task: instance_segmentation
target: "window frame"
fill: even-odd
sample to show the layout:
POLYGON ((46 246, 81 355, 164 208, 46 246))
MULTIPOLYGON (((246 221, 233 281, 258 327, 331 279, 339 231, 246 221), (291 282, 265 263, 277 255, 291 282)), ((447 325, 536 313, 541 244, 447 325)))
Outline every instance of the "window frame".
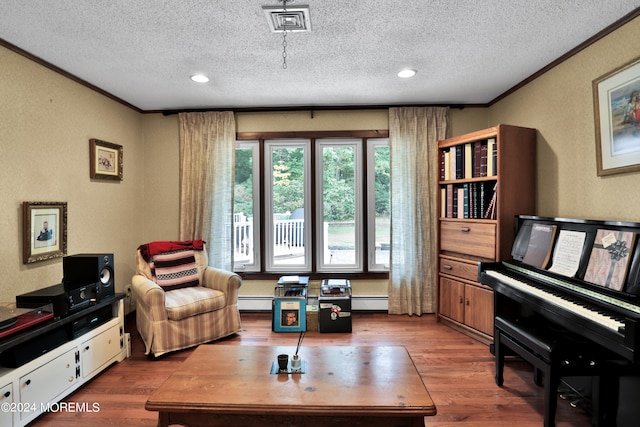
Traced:
POLYGON ((368 261, 367 269, 371 272, 388 272, 390 267, 390 263, 386 264, 382 264, 376 263, 376 249, 377 237, 375 233, 376 227, 376 210, 375 163, 375 149, 382 146, 389 147, 389 139, 388 138, 371 138, 366 141, 367 171, 366 193, 367 197, 367 232, 368 237, 367 241, 368 261))
MULTIPOLYGON (((259 140, 247 140, 245 141, 236 141, 235 150, 242 149, 251 149, 252 156, 252 180, 253 196, 252 211, 253 217, 251 238, 254 244, 252 245, 253 259, 253 263, 237 263, 234 258, 233 267, 234 271, 239 272, 251 272, 260 273, 262 264, 261 260, 260 239, 261 233, 262 217, 261 213, 262 199, 260 188, 261 176, 261 156, 260 151, 261 145, 259 140)), ((236 246, 236 242, 234 242, 234 247, 236 246)), ((234 238, 236 237, 234 232, 234 238)))
MULTIPOLYGON (((312 206, 311 181, 311 156, 312 145, 310 139, 290 139, 286 140, 263 140, 264 154, 264 172, 262 176, 264 188, 264 198, 263 209, 265 221, 265 229, 269 231, 264 233, 264 260, 263 269, 268 273, 281 272, 285 273, 296 272, 305 272, 312 271, 312 245, 304 250, 304 259, 302 264, 275 264, 274 241, 274 222, 272 193, 273 187, 273 175, 266 170, 272 166, 272 148, 303 148, 304 204, 304 223, 311 225, 311 210, 305 207, 312 206)), ((311 227, 307 226, 303 231, 304 242, 312 242, 311 227)))
POLYGON ((358 273, 363 271, 364 250, 367 250, 363 247, 365 239, 364 234, 366 229, 363 223, 364 198, 365 186, 362 155, 365 142, 362 138, 337 139, 320 138, 315 141, 316 148, 315 152, 316 192, 315 200, 316 218, 315 228, 316 232, 315 246, 316 266, 316 272, 339 272, 358 273), (333 265, 328 261, 324 259, 324 213, 323 209, 324 203, 324 164, 323 147, 338 147, 340 146, 349 146, 354 148, 354 156, 355 202, 354 211, 355 233, 355 263, 333 265))
MULTIPOLYGON (((388 139, 390 133, 385 129, 380 130, 357 130, 335 131, 299 131, 267 132, 240 132, 235 135, 237 143, 248 141, 257 141, 259 145, 260 159, 260 177, 264 176, 264 142, 270 140, 311 139, 313 149, 316 140, 330 138, 343 139, 356 138, 361 139, 364 147, 368 147, 368 139, 388 139)), ((312 258, 312 267, 310 272, 296 271, 302 275, 309 276, 312 280, 330 278, 345 278, 359 280, 365 279, 378 280, 384 280, 389 278, 389 270, 369 270, 369 250, 364 250, 364 269, 360 272, 317 272, 314 258, 312 258)), ((254 280, 273 280, 282 275, 278 272, 269 272, 265 270, 265 258, 263 254, 259 271, 235 270, 243 279, 254 280)), ((256 236, 260 241, 256 241, 254 247, 258 247, 261 253, 266 246, 264 232, 256 236)), ((363 169, 365 180, 368 180, 369 174, 365 160, 363 169)), ((264 183, 259 186, 260 193, 260 201, 264 200, 264 183)), ((363 237, 368 231, 368 221, 364 221, 363 237)), ((264 223, 264 216, 259 224, 262 230, 266 229, 264 223)), ((365 241, 368 247, 370 243, 369 235, 365 241)), ((368 199, 365 191, 364 198, 368 206, 368 199)), ((313 182, 312 191, 317 191, 313 182)), ((316 236, 312 232, 312 238, 316 236)))

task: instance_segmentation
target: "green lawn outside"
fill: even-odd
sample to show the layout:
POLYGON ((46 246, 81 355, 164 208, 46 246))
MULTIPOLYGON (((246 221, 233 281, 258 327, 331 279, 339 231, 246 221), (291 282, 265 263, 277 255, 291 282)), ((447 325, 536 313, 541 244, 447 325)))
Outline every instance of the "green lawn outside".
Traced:
MULTIPOLYGON (((355 226, 350 222, 348 223, 329 223, 328 228, 329 241, 328 245, 330 249, 355 249, 355 226)), ((387 218, 378 218, 376 221, 376 244, 381 242, 388 243, 390 240, 390 218, 386 217, 387 218)))

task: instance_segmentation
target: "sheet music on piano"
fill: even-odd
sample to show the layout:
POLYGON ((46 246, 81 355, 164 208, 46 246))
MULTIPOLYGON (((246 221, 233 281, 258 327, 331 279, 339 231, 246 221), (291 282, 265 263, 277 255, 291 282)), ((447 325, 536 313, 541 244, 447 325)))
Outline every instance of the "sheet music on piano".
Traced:
POLYGON ((569 277, 574 277, 578 271, 587 233, 578 231, 564 230, 560 230, 553 255, 552 264, 548 271, 569 277))

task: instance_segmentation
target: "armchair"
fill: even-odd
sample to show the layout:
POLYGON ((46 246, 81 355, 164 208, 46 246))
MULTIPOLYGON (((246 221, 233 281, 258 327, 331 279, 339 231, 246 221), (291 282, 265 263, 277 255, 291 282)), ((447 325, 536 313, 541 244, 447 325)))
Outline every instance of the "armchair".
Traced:
POLYGON ((145 260, 139 247, 136 254, 136 272, 132 279, 132 290, 136 303, 136 326, 145 344, 145 354, 156 356, 197 345, 234 334, 240 331, 241 325, 239 310, 237 305, 238 291, 241 285, 241 278, 237 274, 208 266, 208 262, 206 250, 193 250, 197 271, 197 279, 188 286, 175 289, 160 286, 155 274, 152 270, 154 259, 145 260))

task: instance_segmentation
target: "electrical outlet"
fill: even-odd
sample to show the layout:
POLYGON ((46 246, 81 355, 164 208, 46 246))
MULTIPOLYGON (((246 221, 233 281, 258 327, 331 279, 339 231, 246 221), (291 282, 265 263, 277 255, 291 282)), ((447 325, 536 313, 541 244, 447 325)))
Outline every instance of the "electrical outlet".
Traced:
POLYGON ((132 295, 132 290, 130 285, 129 285, 124 288, 125 297, 125 314, 129 314, 132 310, 134 310, 135 303, 133 293, 132 295))

